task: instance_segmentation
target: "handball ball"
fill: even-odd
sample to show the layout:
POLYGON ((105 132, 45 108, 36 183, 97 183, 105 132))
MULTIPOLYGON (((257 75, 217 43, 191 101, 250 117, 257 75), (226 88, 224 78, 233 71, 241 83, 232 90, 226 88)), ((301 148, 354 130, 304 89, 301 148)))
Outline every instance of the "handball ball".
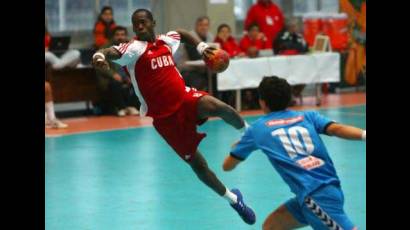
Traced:
POLYGON ((228 68, 229 64, 229 56, 227 52, 221 49, 216 49, 214 50, 213 51, 213 55, 210 55, 210 57, 204 57, 204 60, 208 68, 212 70, 213 72, 220 73, 224 71, 228 68))

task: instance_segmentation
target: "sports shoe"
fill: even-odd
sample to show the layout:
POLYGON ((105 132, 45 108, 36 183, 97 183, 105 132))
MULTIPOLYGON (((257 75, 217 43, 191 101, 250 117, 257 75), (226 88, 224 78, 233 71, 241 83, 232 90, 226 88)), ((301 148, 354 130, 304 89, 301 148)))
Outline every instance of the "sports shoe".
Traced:
POLYGON ((126 114, 126 110, 124 109, 122 109, 117 112, 117 116, 122 117, 124 117, 126 114))
POLYGON ((131 107, 127 107, 126 110, 126 111, 128 115, 132 115, 134 116, 139 114, 139 112, 135 107, 129 106, 131 107))
POLYGON ((256 221, 256 217, 254 211, 244 203, 243 198, 241 192, 237 189, 232 189, 231 192, 235 194, 237 197, 237 203, 235 204, 231 204, 232 208, 235 209, 244 221, 245 222, 250 225, 254 224, 256 221))
POLYGON ((51 128, 58 129, 63 129, 68 127, 68 125, 62 122, 57 119, 53 119, 55 120, 49 121, 48 122, 47 126, 51 128))

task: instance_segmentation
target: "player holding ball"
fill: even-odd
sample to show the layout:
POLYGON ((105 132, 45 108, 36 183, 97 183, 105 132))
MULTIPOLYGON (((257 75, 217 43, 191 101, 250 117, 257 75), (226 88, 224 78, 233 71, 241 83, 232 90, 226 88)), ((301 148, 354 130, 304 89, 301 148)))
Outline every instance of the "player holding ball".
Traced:
POLYGON ((241 192, 237 189, 229 190, 216 176, 208 166, 206 161, 198 149, 199 144, 206 134, 197 132, 197 125, 202 125, 210 116, 217 116, 236 129, 243 130, 246 124, 236 111, 228 105, 202 91, 198 91, 193 88, 186 87, 183 79, 176 67, 173 57, 181 41, 195 45, 199 53, 203 55, 208 67, 216 72, 220 72, 227 68, 229 61, 224 55, 223 51, 211 47, 190 35, 187 31, 180 29, 169 32, 165 35, 155 35, 154 30, 156 23, 150 11, 145 9, 137 9, 132 15, 133 30, 137 36, 128 43, 125 43, 105 49, 100 50, 93 55, 93 65, 97 68, 109 68, 107 59, 124 66, 125 70, 129 75, 136 93, 141 103, 140 115, 153 117, 153 125, 158 132, 182 159, 189 164, 199 179, 218 194, 226 199, 246 223, 254 225, 256 217, 253 210, 244 203, 241 192))

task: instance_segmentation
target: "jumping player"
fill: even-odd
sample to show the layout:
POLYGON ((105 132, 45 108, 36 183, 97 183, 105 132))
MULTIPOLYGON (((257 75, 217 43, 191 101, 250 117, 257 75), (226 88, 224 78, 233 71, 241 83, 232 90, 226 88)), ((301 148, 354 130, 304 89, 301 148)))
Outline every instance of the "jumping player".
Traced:
POLYGON ((343 211, 344 197, 335 168, 326 148, 319 135, 324 134, 354 140, 366 140, 366 131, 355 127, 339 124, 326 118, 314 111, 301 112, 286 109, 291 100, 291 87, 286 80, 274 76, 263 78, 258 89, 260 96, 259 102, 266 115, 256 121, 247 129, 239 142, 233 146, 230 154, 223 163, 223 170, 229 171, 235 168, 238 164, 249 156, 251 152, 260 149, 268 158, 271 163, 291 189, 296 196, 286 202, 268 216, 263 225, 263 230, 274 229, 284 230, 293 229, 309 225, 314 229, 351 230, 356 228, 343 211))
POLYGON ((106 59, 112 60, 124 67, 130 77, 137 95, 141 103, 140 114, 152 117, 154 127, 181 158, 189 164, 199 179, 221 196, 227 199, 232 206, 246 223, 251 224, 255 223, 255 215, 252 209, 245 205, 242 195, 238 189, 228 190, 209 168, 205 159, 197 148, 199 144, 206 134, 197 132, 197 125, 201 125, 211 116, 216 116, 221 118, 236 129, 241 130, 245 128, 245 122, 233 108, 204 92, 192 88, 186 87, 183 79, 176 67, 173 55, 178 48, 180 41, 187 42, 195 46, 200 54, 208 57, 212 54, 213 48, 193 37, 187 31, 180 29, 169 32, 165 35, 155 36, 154 29, 156 23, 150 11, 145 9, 137 9, 132 15, 133 30, 137 36, 128 43, 124 43, 110 48, 100 50, 93 55, 93 65, 97 68, 109 68, 106 59))

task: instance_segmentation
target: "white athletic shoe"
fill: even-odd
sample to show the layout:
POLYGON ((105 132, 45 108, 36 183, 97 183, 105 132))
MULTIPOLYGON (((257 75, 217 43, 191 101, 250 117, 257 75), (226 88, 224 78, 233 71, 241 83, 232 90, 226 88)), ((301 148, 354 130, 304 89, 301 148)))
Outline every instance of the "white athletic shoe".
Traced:
POLYGON ((122 109, 117 112, 117 116, 122 117, 124 117, 126 114, 126 110, 124 109, 122 109))
POLYGON ((139 111, 134 107, 128 107, 127 106, 126 111, 128 115, 134 115, 132 116, 139 115, 139 111))
POLYGON ((48 121, 48 124, 45 125, 51 128, 58 129, 63 129, 68 127, 68 125, 62 122, 57 119, 55 119, 51 121, 48 121))

